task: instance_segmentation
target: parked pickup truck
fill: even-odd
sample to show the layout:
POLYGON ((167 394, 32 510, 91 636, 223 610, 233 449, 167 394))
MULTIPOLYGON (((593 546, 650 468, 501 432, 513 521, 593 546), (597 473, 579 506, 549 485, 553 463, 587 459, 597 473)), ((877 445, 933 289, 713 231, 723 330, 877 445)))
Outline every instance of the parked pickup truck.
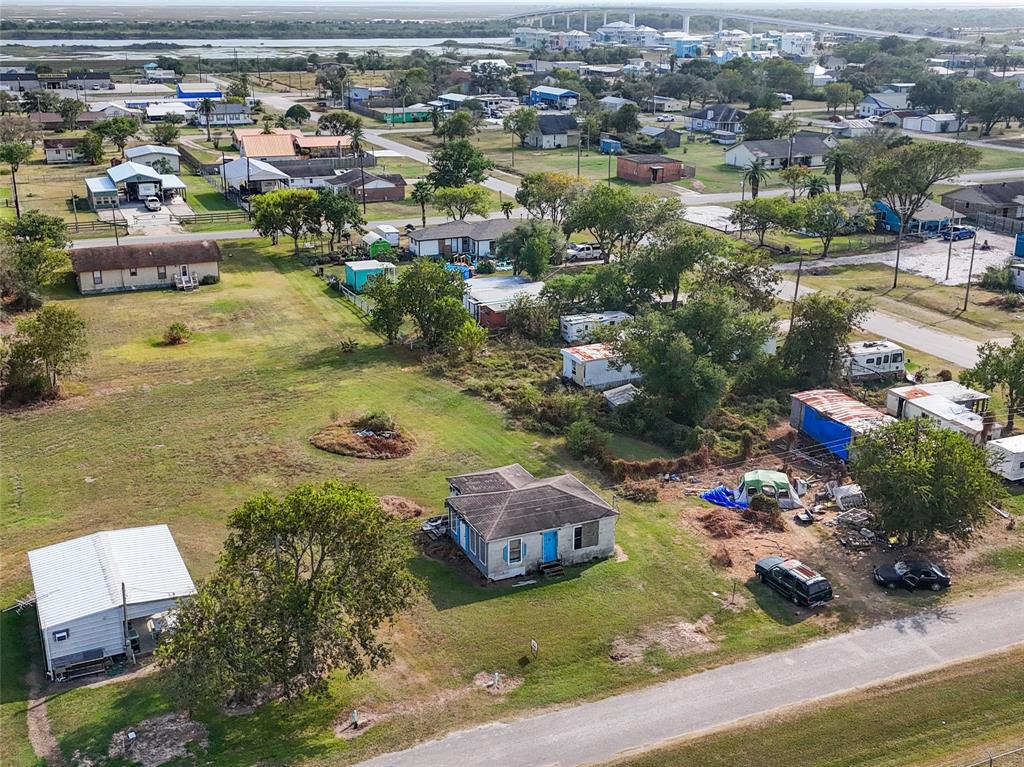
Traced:
POLYGON ((600 247, 596 245, 586 244, 570 244, 567 249, 566 254, 566 261, 570 262, 575 261, 579 261, 596 260, 602 258, 602 252, 600 247))
POLYGON ((781 556, 771 556, 759 560, 755 566, 755 575, 764 583, 797 605, 805 607, 818 607, 833 599, 834 595, 831 585, 825 577, 810 567, 795 559, 787 559, 781 556))

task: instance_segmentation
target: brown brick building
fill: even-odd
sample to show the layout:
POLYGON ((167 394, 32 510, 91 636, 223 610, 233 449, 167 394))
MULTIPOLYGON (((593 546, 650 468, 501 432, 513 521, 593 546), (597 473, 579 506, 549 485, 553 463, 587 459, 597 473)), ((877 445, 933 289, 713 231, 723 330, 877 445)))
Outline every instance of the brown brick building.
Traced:
POLYGON ((616 174, 618 178, 643 184, 665 183, 679 180, 685 177, 692 177, 695 172, 695 168, 684 166, 682 162, 673 158, 661 155, 636 154, 638 155, 619 155, 616 160, 616 174))

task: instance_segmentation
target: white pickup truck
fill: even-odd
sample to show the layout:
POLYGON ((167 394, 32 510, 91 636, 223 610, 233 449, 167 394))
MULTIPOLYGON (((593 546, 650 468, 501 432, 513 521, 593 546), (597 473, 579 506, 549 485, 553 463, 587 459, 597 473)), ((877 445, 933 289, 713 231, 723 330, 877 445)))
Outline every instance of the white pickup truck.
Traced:
POLYGON ((602 258, 602 252, 600 246, 589 244, 577 244, 573 243, 568 246, 566 253, 566 261, 570 262, 577 261, 597 260, 602 258))

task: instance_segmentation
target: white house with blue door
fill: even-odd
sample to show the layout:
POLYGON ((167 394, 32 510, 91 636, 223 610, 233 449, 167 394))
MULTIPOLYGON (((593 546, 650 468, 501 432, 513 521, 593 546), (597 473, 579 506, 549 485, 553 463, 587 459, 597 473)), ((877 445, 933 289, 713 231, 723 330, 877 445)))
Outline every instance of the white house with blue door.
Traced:
POLYGON ((450 494, 445 503, 449 513, 449 533, 473 564, 491 581, 520 576, 552 564, 570 565, 610 556, 614 553, 617 512, 602 498, 571 474, 538 480, 518 463, 494 469, 449 477, 450 494))

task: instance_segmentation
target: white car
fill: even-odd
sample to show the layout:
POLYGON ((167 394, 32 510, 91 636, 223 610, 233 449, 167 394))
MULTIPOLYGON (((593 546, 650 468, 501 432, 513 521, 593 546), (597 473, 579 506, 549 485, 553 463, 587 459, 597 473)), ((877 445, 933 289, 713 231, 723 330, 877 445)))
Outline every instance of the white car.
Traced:
POLYGON ((673 115, 662 114, 657 116, 656 120, 659 122, 674 122, 675 118, 673 115))
POLYGON ((162 203, 159 197, 155 196, 150 196, 145 199, 144 204, 147 210, 152 211, 159 211, 162 207, 162 203))

